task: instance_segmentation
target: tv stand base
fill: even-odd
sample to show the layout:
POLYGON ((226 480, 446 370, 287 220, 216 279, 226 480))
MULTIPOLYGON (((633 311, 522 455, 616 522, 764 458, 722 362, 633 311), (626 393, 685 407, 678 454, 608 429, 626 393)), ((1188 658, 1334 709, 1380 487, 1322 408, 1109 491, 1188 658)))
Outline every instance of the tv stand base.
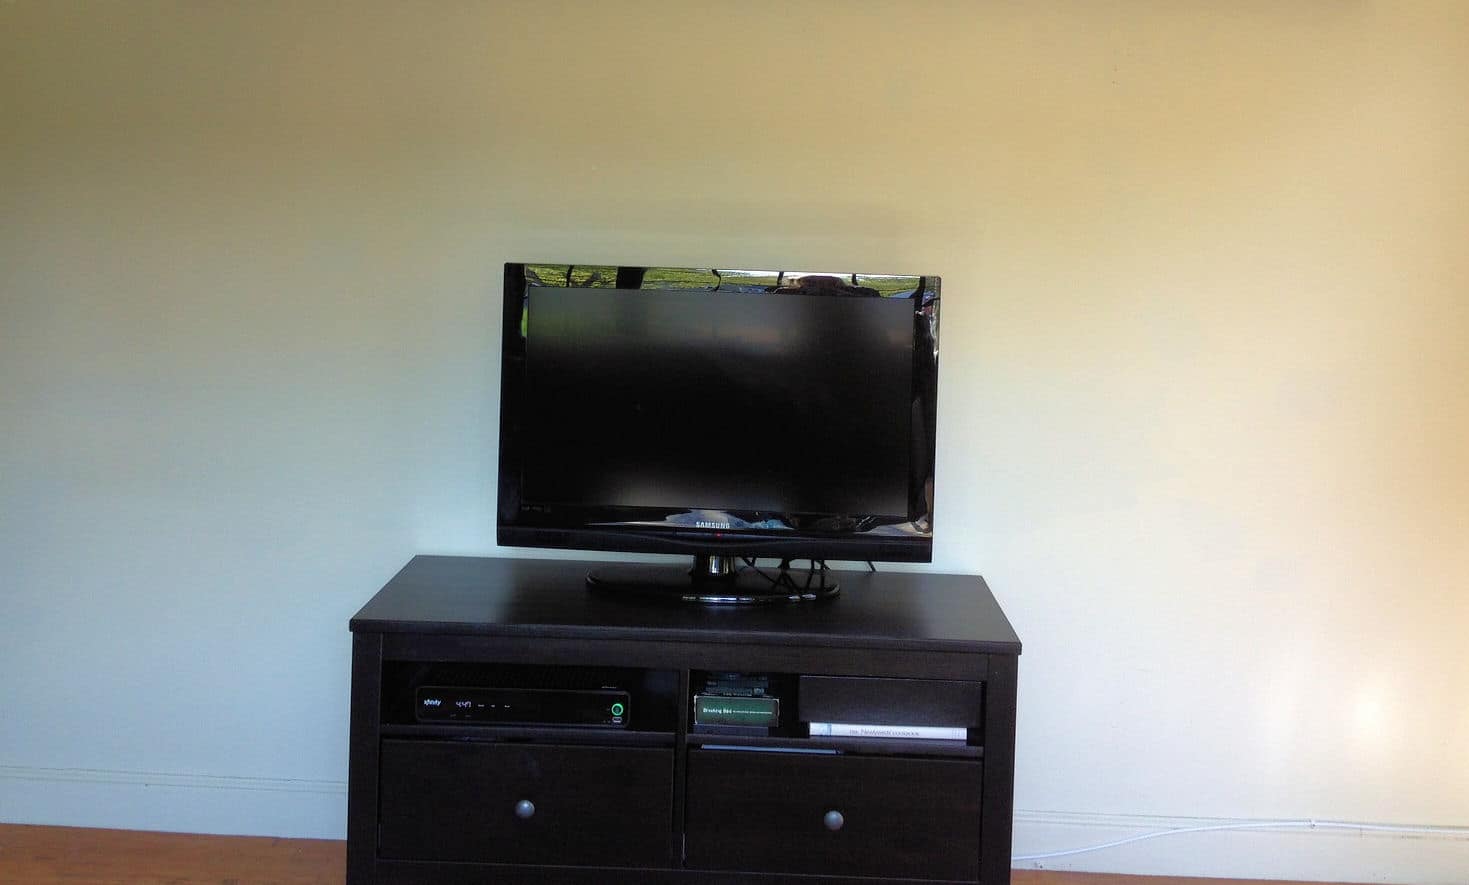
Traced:
POLYGON ((611 594, 631 594, 643 597, 654 597, 676 602, 747 605, 775 603, 795 603, 830 599, 840 592, 839 584, 829 571, 818 569, 806 573, 784 569, 770 569, 744 566, 736 556, 695 556, 692 568, 669 565, 630 564, 624 565, 602 565, 587 574, 586 583, 590 589, 611 594))

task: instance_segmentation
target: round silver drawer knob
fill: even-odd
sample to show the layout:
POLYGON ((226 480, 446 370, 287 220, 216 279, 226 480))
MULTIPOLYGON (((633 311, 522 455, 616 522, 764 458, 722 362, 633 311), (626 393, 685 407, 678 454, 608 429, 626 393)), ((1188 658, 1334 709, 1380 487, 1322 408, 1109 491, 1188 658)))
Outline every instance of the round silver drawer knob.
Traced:
POLYGON ((534 814, 536 809, 534 804, 530 800, 522 799, 517 802, 514 807, 514 814, 521 819, 530 819, 534 814))
POLYGON ((845 821, 842 813, 836 810, 830 810, 824 815, 823 820, 824 826, 829 830, 834 832, 840 830, 843 826, 845 821))

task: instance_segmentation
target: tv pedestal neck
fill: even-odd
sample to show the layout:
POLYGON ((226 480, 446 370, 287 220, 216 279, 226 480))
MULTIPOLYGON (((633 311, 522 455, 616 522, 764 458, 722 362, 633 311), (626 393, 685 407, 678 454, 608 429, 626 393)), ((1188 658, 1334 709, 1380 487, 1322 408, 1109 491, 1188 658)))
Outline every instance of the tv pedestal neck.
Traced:
POLYGON ((984 582, 976 576, 843 572, 841 596, 817 605, 733 607, 674 605, 587 591, 585 573, 601 564, 564 560, 415 557, 351 619, 353 638, 347 881, 353 883, 485 882, 798 883, 1008 883, 1010 870, 1017 661, 1021 644, 984 582), (474 711, 458 719, 420 716, 419 704, 491 690, 616 693, 617 717, 580 725, 548 706, 531 713, 474 711), (696 717, 694 695, 730 681, 730 673, 763 680, 780 702, 779 725, 760 731, 715 729, 696 717), (812 735, 811 722, 957 726, 965 739, 812 735))
POLYGON ((739 605, 810 602, 830 599, 838 594, 840 586, 834 573, 823 565, 806 571, 746 565, 739 556, 695 555, 691 567, 624 563, 599 565, 587 572, 587 584, 593 591, 653 597, 693 604, 739 605))

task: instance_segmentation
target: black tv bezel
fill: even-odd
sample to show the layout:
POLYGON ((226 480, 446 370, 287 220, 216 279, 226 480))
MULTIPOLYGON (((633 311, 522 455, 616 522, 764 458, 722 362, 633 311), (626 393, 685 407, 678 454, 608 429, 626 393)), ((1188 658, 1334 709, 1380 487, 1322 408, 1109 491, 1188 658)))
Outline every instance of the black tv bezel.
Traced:
MULTIPOLYGON (((523 356, 516 354, 527 282, 526 265, 569 266, 568 262, 505 262, 500 343, 501 380, 496 541, 500 546, 632 553, 769 557, 796 559, 908 562, 932 562, 932 512, 925 514, 927 532, 919 534, 873 533, 872 528, 915 521, 916 514, 794 514, 798 523, 835 522, 853 527, 832 531, 807 528, 771 529, 719 529, 645 524, 654 517, 698 508, 673 509, 637 507, 564 507, 550 513, 533 513, 518 505, 521 481, 519 409, 525 382, 523 356)), ((929 483, 933 480, 936 450, 937 354, 939 275, 903 274, 921 280, 915 296, 915 312, 926 312, 933 337, 914 336, 915 373, 912 382, 915 396, 926 405, 924 427, 915 429, 910 418, 909 438, 920 432, 929 483)), ((646 267, 616 266, 620 276, 624 270, 668 269, 692 272, 701 268, 650 264, 646 267)), ((762 516, 742 511, 725 511, 737 515, 762 516)))

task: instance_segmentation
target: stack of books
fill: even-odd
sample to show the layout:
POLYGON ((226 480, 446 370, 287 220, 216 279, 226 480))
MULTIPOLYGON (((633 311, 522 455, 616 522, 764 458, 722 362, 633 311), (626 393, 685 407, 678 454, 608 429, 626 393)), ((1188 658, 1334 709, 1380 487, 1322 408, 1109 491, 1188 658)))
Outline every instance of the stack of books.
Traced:
POLYGON ((769 676, 731 673, 718 673, 705 676, 703 684, 694 695, 693 730, 702 733, 754 736, 767 736, 780 725, 780 699, 770 694, 769 676))
POLYGON ((964 742, 967 737, 967 728, 959 727, 890 724, 810 722, 810 733, 811 737, 852 737, 955 741, 964 742))

